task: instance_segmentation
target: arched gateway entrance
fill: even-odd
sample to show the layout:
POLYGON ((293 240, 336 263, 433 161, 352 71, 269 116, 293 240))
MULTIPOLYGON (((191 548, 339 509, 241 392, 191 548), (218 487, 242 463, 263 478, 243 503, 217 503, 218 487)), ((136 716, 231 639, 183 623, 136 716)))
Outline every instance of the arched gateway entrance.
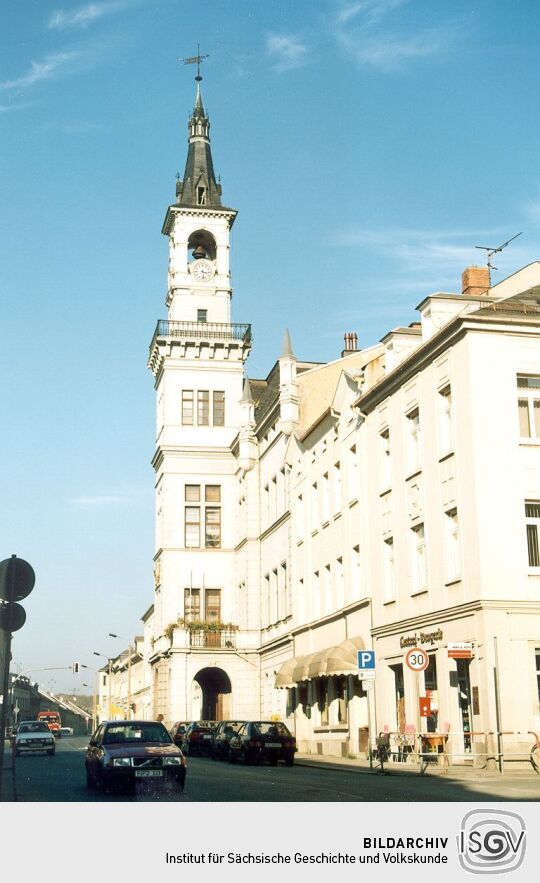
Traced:
POLYGON ((207 667, 198 672, 193 680, 200 686, 202 692, 201 709, 201 720, 221 720, 229 718, 231 714, 231 683, 229 677, 222 669, 215 667, 207 667))

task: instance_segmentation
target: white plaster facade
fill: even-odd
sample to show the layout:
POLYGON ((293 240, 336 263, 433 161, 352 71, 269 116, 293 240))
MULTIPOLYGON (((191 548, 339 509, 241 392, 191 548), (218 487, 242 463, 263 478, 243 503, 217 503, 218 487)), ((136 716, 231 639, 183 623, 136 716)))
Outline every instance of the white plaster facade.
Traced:
MULTIPOLYGON (((237 213, 222 206, 208 170, 196 183, 203 205, 184 205, 190 176, 179 185, 179 202, 168 209, 163 231, 169 238, 168 319, 158 324, 148 358, 156 388, 156 536, 154 604, 144 620, 152 714, 168 723, 208 716, 286 719, 303 751, 345 755, 362 753, 379 731, 447 729, 456 761, 493 747, 467 730, 540 730, 540 555, 533 532, 540 529, 540 418, 536 429, 535 383, 540 387, 540 263, 532 264, 490 290, 489 280, 464 294, 438 293, 419 304, 420 321, 392 331, 368 350, 349 350, 330 364, 297 361, 286 333, 282 355, 264 380, 245 381, 244 366, 251 344, 250 327, 231 324, 229 234, 237 213), (356 651, 374 647, 378 661, 375 691, 364 691, 355 671, 356 651), (414 676, 403 663, 411 642, 425 646, 433 657, 427 676, 414 676), (471 642, 472 659, 457 661, 447 655, 450 642, 471 642), (429 689, 435 713, 429 720, 418 718, 418 696, 429 689), (530 435, 518 432, 518 398, 526 397, 530 435), (219 510, 219 534, 206 534, 206 505, 219 510), (496 709, 493 669, 497 669, 501 712, 496 709), (212 411, 216 391, 225 410, 212 411), (518 388, 518 378, 532 379, 532 385, 518 388)), ((202 104, 190 122, 190 150, 210 145, 202 104)), ((529 737, 507 739, 507 750, 521 750, 529 737)))

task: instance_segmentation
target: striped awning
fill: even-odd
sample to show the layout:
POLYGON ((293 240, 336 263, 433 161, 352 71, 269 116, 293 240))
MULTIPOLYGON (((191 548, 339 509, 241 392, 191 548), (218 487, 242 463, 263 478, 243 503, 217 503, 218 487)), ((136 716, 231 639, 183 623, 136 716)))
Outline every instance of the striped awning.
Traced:
POLYGON ((356 675, 358 671, 358 663, 357 656, 358 650, 366 648, 363 640, 360 636, 348 639, 339 644, 304 656, 292 658, 282 665, 276 676, 275 683, 275 688, 290 688, 299 683, 321 677, 326 677, 342 675, 356 675))

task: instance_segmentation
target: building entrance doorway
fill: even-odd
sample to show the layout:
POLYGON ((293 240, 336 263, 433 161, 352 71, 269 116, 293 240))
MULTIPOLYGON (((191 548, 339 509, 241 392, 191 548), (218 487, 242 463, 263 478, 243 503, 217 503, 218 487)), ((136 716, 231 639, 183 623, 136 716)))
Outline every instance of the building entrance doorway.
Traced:
POLYGON ((194 679, 200 687, 202 692, 201 709, 201 720, 221 720, 228 719, 231 714, 231 683, 229 677, 222 669, 215 667, 207 667, 198 672, 194 679))

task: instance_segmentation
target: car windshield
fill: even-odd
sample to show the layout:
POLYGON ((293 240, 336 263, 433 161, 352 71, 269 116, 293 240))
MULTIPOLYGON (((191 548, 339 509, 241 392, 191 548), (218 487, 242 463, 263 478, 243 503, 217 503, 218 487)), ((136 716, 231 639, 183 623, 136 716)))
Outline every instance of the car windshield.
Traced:
POLYGON ((254 732, 263 736, 269 735, 272 736, 290 736, 291 734, 285 725, 279 722, 258 722, 253 725, 254 732))
POLYGON ((121 723, 107 727, 103 737, 103 744, 136 743, 171 743, 171 738, 163 724, 159 723, 145 723, 141 724, 127 723, 121 723))
POLYGON ((46 723, 38 722, 31 722, 29 723, 25 723, 20 725, 18 732, 20 733, 49 732, 49 729, 46 723))

